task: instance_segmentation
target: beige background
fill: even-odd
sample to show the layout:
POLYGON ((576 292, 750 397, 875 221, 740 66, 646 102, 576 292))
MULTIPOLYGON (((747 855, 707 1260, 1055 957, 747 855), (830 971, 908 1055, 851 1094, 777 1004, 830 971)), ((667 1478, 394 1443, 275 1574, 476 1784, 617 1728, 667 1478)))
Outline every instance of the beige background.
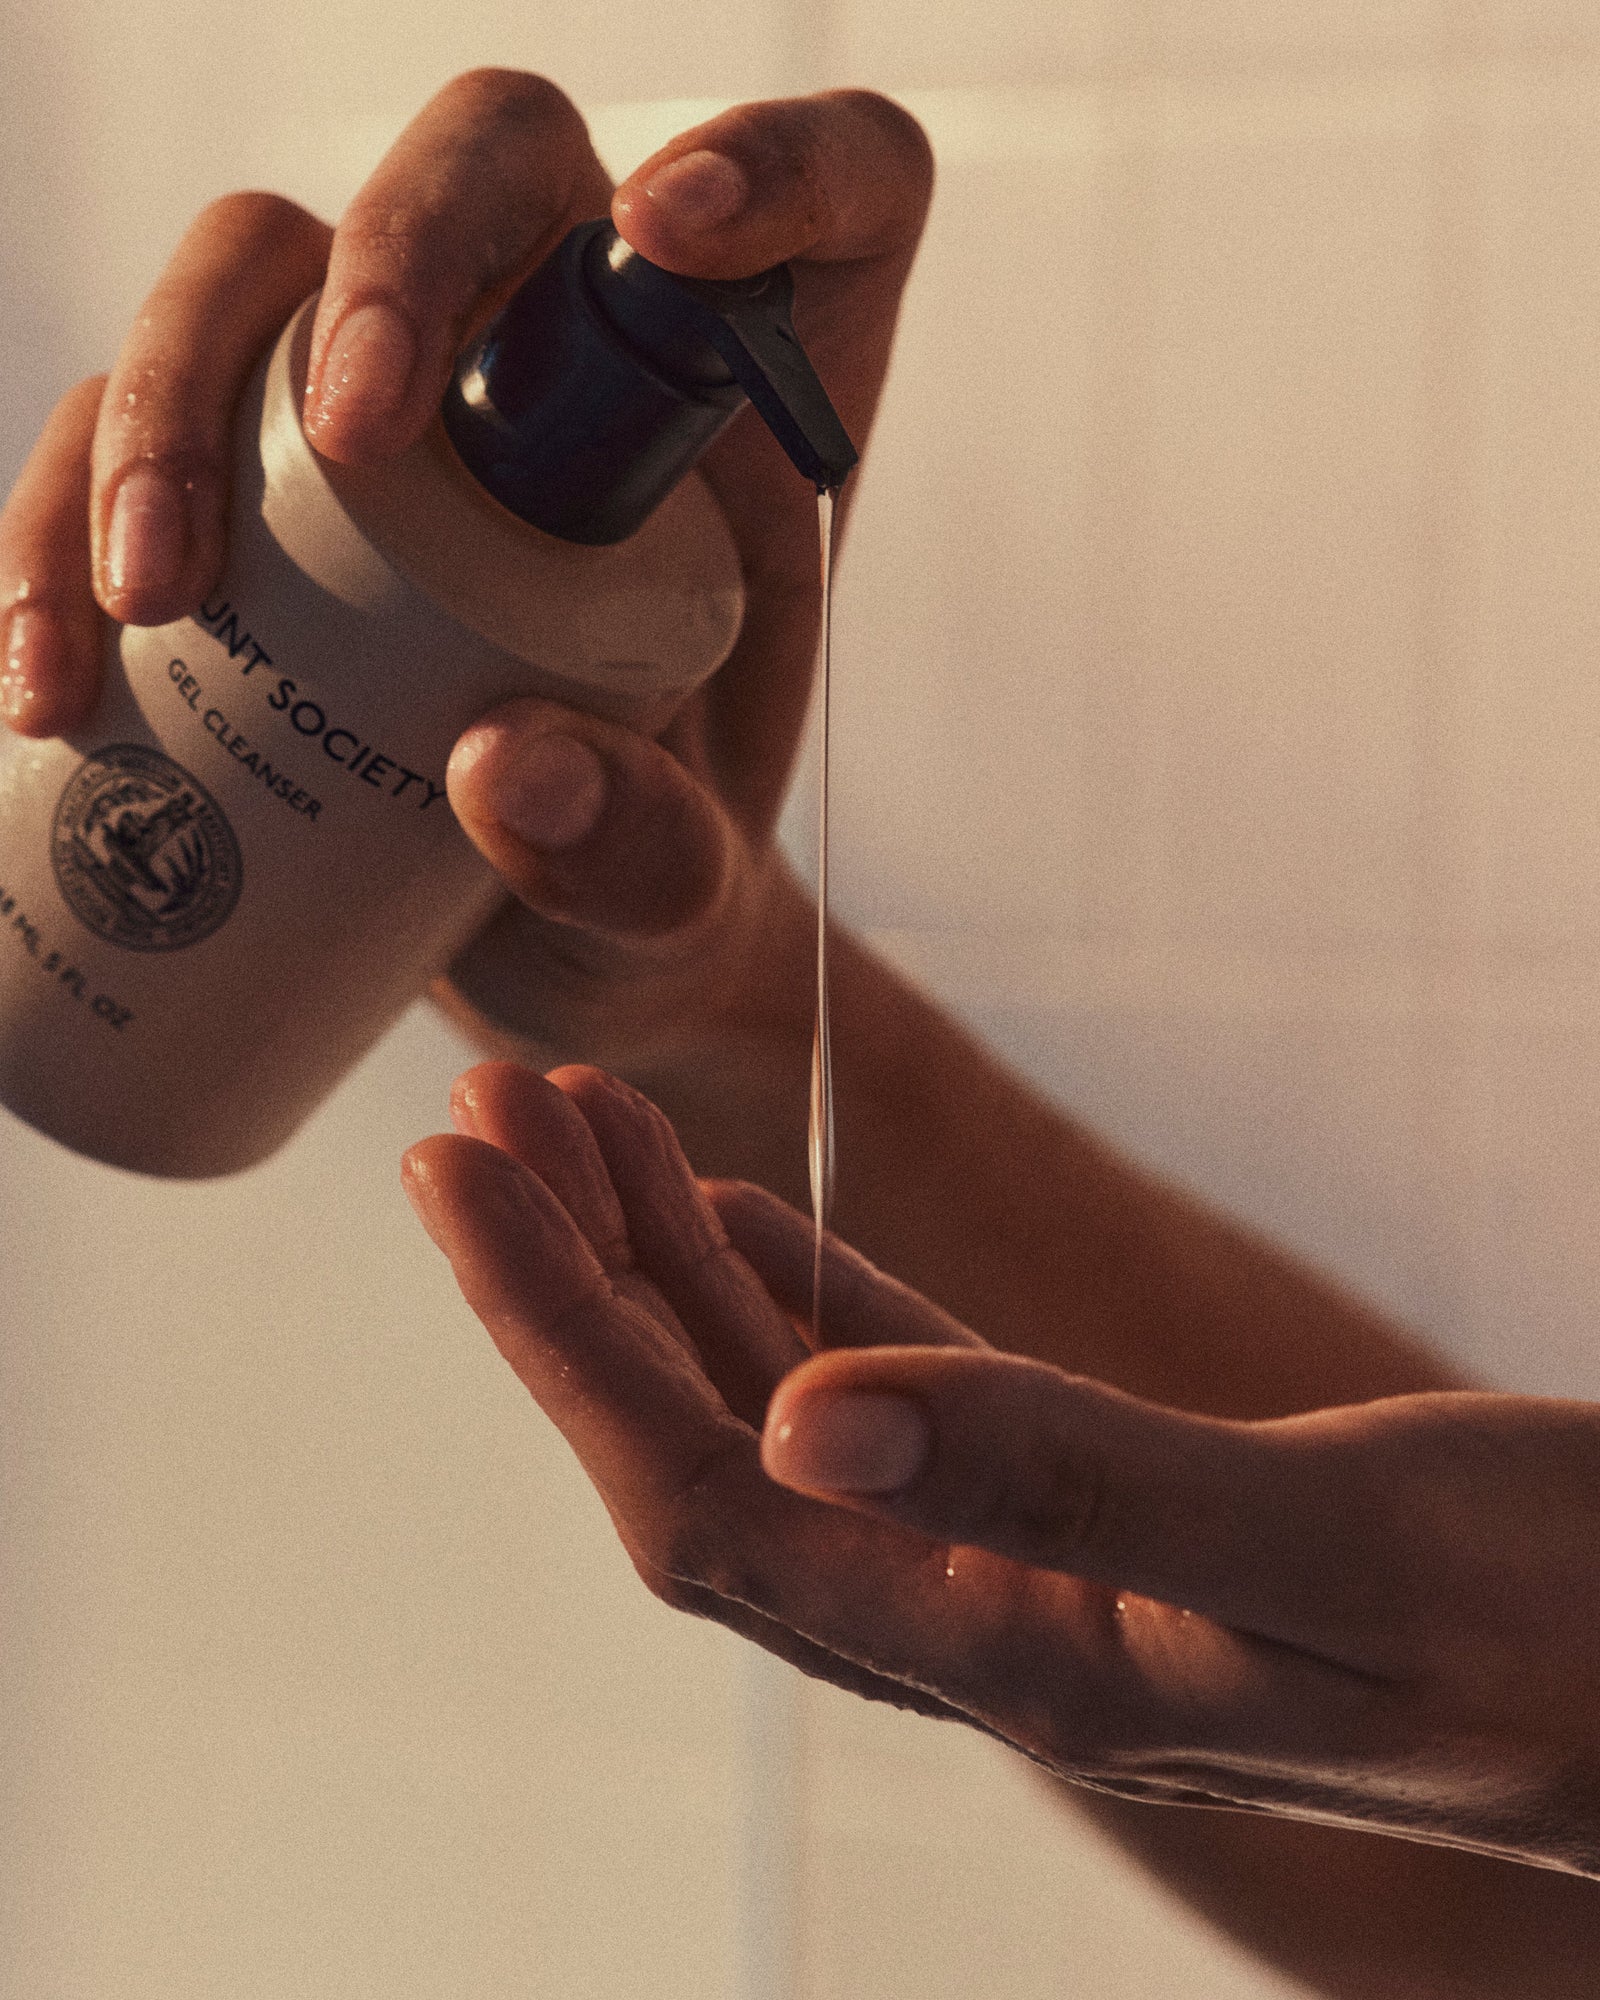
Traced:
MULTIPOLYGON (((842 587, 835 852, 846 910, 1072 1107, 1403 1311, 1499 1379, 1545 1393, 1600 1394, 1591 1162, 1600 1136, 1600 679, 1594 671, 1600 273, 1600 16, 1586 0, 941 0, 933 19, 909 0, 733 0, 714 15, 616 0, 595 7, 90 4, 3 5, 0 148, 0 471, 13 470, 52 395, 106 358, 158 261, 203 198, 259 181, 334 212, 411 109, 455 70, 485 59, 546 70, 580 98, 619 169, 700 108, 663 104, 858 80, 904 95, 934 132, 944 175, 842 587)), ((460 1049, 418 1013, 278 1162, 235 1184, 174 1192, 86 1166, 0 1123, 0 1992, 18 2000, 411 2000, 1255 1999, 1284 1991, 1172 1910, 989 1744, 835 1699, 646 1598, 565 1456, 467 1316, 397 1193, 397 1151, 437 1123, 460 1049)))

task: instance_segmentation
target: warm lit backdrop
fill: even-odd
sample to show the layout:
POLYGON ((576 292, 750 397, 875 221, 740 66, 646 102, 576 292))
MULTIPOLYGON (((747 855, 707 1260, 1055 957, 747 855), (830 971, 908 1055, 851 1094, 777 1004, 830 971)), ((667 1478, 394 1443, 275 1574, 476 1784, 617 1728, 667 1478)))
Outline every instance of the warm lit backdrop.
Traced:
MULTIPOLYGON (((603 152, 624 170, 702 101, 859 81, 903 95, 934 133, 943 180, 859 514, 839 614, 835 861, 846 911, 1074 1108, 1411 1317, 1504 1382, 1600 1396, 1595 1156, 1600 1152, 1600 235, 1600 15, 1589 0, 1061 0, 730 0, 722 8, 214 0, 0 3, 0 475, 9 478, 54 393, 107 360, 144 287, 195 207, 231 186, 270 183, 333 214, 409 113, 452 73, 481 61, 544 69, 592 111, 603 152)), ((566 1457, 466 1314, 397 1191, 399 1149, 438 1123, 459 1049, 419 1012, 279 1161, 235 1184, 171 1191, 75 1163, 0 1116, 0 1993, 71 2000, 1257 2000, 1281 1993, 1143 1884, 992 1745, 817 1692, 647 1599, 566 1457)))

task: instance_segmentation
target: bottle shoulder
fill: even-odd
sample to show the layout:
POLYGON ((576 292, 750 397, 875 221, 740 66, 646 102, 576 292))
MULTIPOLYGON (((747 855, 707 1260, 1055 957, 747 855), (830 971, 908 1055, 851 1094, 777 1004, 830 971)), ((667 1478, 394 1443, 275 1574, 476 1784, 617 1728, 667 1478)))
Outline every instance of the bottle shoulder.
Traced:
POLYGON ((703 681, 730 652, 743 617, 744 595, 737 550, 720 508, 697 471, 690 473, 632 537, 606 548, 564 542, 518 519, 491 497, 461 464, 439 418, 410 450, 378 466, 344 466, 319 455, 304 436, 301 414, 315 296, 286 327, 266 365, 258 436, 264 474, 263 515, 299 565, 346 601, 389 599, 392 614, 406 616, 406 600, 417 599, 476 640, 580 691, 594 705, 630 719, 703 681))

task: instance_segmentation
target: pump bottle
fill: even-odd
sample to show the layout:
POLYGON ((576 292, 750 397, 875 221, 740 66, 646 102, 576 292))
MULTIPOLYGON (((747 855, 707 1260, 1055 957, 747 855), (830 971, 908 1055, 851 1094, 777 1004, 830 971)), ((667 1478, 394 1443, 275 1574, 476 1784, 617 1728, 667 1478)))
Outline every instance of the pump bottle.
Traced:
POLYGON ((148 1174, 205 1178, 266 1158, 501 907, 506 892, 452 818, 444 766, 460 731, 502 699, 533 692, 654 733, 730 652, 744 607, 732 538, 693 461, 748 397, 818 487, 837 486, 856 457, 793 333, 785 267, 730 285, 687 280, 660 271, 599 221, 576 228, 460 361, 438 419, 411 451, 378 468, 345 467, 319 457, 300 427, 314 300, 305 302, 255 376, 238 422, 227 571, 194 614, 158 628, 117 628, 109 641, 105 694, 88 724, 65 740, 0 739, 0 1104, 81 1154, 148 1174))

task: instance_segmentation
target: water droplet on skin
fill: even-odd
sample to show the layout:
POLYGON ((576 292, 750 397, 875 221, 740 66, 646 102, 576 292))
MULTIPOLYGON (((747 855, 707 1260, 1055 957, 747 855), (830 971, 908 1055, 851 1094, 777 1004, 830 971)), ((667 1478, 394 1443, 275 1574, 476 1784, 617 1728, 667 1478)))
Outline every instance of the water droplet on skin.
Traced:
POLYGON ((946 1566, 945 1574, 947 1579, 953 1579, 955 1573, 955 1569, 953 1563, 946 1566))
POLYGON ((1115 1610, 1120 1615, 1125 1614, 1127 1610, 1128 1600, 1125 1596, 1119 1595, 1115 1601, 1115 1610))

